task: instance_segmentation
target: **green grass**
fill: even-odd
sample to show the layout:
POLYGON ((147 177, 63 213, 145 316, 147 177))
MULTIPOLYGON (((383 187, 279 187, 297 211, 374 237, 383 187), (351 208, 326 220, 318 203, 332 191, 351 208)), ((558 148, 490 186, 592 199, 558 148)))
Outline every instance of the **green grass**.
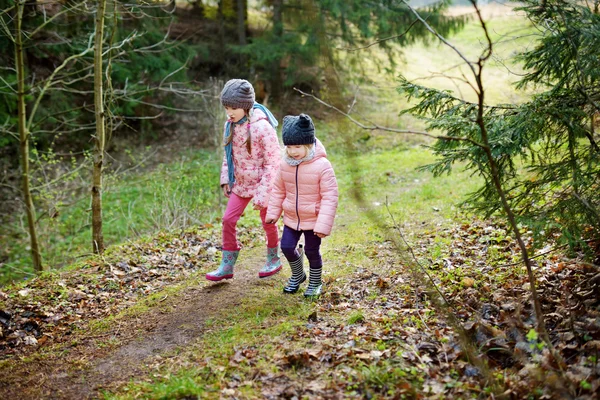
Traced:
MULTIPOLYGON (((476 96, 472 88, 464 81, 465 77, 473 84, 472 73, 458 54, 453 50, 432 37, 427 46, 420 42, 405 48, 399 49, 401 56, 396 59, 397 65, 388 73, 379 69, 378 65, 386 65, 386 56, 372 47, 367 56, 363 57, 367 80, 356 89, 356 105, 352 114, 359 120, 366 123, 357 113, 368 116, 369 120, 382 126, 400 129, 424 130, 424 122, 409 115, 397 116, 410 105, 397 91, 398 84, 397 77, 402 76, 415 83, 443 90, 450 90, 458 97, 470 101, 476 100, 476 96)), ((514 88, 515 82, 519 80, 522 68, 515 63, 515 55, 527 49, 531 49, 538 37, 528 21, 501 4, 483 7, 494 12, 485 12, 487 29, 493 42, 493 56, 484 67, 483 80, 486 104, 521 103, 531 95, 528 91, 517 92, 514 88)), ((481 54, 485 37, 480 24, 472 18, 462 30, 446 39, 471 61, 475 62, 481 54)), ((391 134, 376 132, 369 132, 370 138, 368 143, 376 146, 393 147, 406 143, 419 142, 419 137, 414 135, 391 134)), ((461 8, 460 13, 473 13, 472 7, 461 8)))
MULTIPOLYGON (((305 301, 299 296, 282 296, 278 286, 267 290, 249 293, 242 304, 236 307, 235 312, 224 310, 207 324, 207 332, 186 348, 176 350, 177 356, 162 355, 166 362, 162 364, 160 371, 149 371, 147 376, 133 381, 126 386, 105 395, 106 399, 127 399, 136 398, 155 399, 178 398, 219 398, 233 374, 243 381, 251 381, 256 374, 283 373, 273 361, 281 351, 281 344, 285 342, 287 352, 310 348, 311 344, 302 340, 289 341, 289 337, 306 328, 307 316, 316 311, 322 317, 335 320, 339 325, 373 323, 364 310, 351 308, 341 312, 328 312, 319 309, 319 302, 305 301), (236 365, 230 365, 230 361, 239 350, 248 348, 259 352, 252 363, 243 361, 236 365)), ((333 234, 323 241, 323 252, 325 279, 332 288, 336 286, 335 280, 347 278, 362 266, 372 265, 371 248, 384 241, 391 222, 384 203, 387 197, 390 210, 400 223, 431 224, 443 223, 456 212, 455 202, 477 182, 458 171, 453 175, 436 178, 416 168, 432 160, 431 152, 421 147, 410 147, 401 151, 393 150, 357 153, 331 145, 336 138, 323 128, 321 137, 329 147, 330 158, 335 168, 340 190, 340 211, 333 234), (357 181, 365 203, 360 203, 353 195, 357 181)), ((348 381, 348 395, 365 392, 369 386, 381 391, 394 389, 393 382, 403 382, 406 388, 422 385, 415 372, 399 364, 379 364, 368 367, 359 367, 343 374, 348 381)), ((248 398, 261 398, 260 384, 236 387, 236 392, 248 398)), ((396 344, 380 342, 360 344, 381 352, 390 346, 396 351, 396 344)), ((258 213, 251 213, 243 218, 248 226, 258 224, 258 213)), ((418 327, 422 325, 421 318, 415 316, 405 323, 418 327)), ((374 293, 369 299, 385 301, 385 296, 374 293)), ((293 368, 284 372, 293 379, 296 373, 293 368)), ((392 315, 381 324, 388 324, 392 315)))
POLYGON ((342 194, 339 207, 344 211, 344 216, 337 219, 335 224, 341 224, 345 227, 341 234, 335 233, 330 240, 337 246, 356 242, 353 238, 362 237, 366 242, 370 240, 380 240, 382 233, 377 225, 392 226, 392 217, 397 224, 440 223, 454 217, 458 212, 458 203, 469 193, 477 188, 482 181, 457 168, 451 175, 433 177, 430 173, 416 169, 432 161, 434 157, 429 150, 421 147, 414 147, 401 151, 395 150, 381 151, 350 157, 332 155, 332 161, 336 169, 336 175, 342 194))
MULTIPOLYGON (((252 375, 256 370, 268 373, 275 367, 266 361, 279 346, 282 337, 297 330, 314 310, 316 306, 308 301, 298 301, 298 297, 281 295, 278 289, 276 295, 271 291, 260 290, 251 294, 245 302, 237 306, 234 313, 224 311, 221 315, 215 316, 207 325, 208 332, 186 349, 180 349, 180 359, 186 360, 183 366, 179 363, 168 366, 170 372, 165 375, 159 374, 152 376, 152 382, 133 381, 116 393, 104 393, 105 399, 127 399, 132 398, 163 399, 182 398, 196 395, 218 398, 221 387, 226 387, 226 383, 232 373, 238 376, 252 375), (241 348, 254 348, 258 353, 253 359, 253 366, 243 360, 236 366, 231 366, 229 360, 241 348)), ((256 399, 261 395, 251 385, 244 389, 245 395, 256 399)))
MULTIPOLYGON (((106 175, 103 199, 103 230, 105 246, 110 247, 124 242, 129 239, 137 239, 160 230, 168 230, 209 223, 221 214, 221 202, 222 198, 218 185, 221 157, 213 151, 195 151, 182 155, 178 160, 167 164, 161 164, 151 172, 132 173, 121 176, 106 175)), ((38 231, 44 264, 54 268, 70 264, 82 256, 89 256, 91 248, 91 212, 89 208, 89 196, 85 196, 72 206, 61 209, 58 217, 53 219, 43 218, 39 221, 38 231)), ((8 228, 14 233, 5 244, 8 249, 8 259, 0 276, 0 285, 32 275, 28 238, 17 224, 8 228)))
POLYGON ((355 311, 348 319, 348 324, 353 324, 362 322, 365 318, 363 313, 360 311, 355 311))

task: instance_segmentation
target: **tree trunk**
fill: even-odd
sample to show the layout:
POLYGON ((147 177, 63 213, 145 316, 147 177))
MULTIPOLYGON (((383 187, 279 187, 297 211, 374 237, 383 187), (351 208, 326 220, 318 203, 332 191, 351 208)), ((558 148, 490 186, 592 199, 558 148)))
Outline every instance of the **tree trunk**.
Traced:
MULTIPOLYGON (((271 68, 272 81, 271 79, 271 92, 270 96, 274 104, 276 104, 280 102, 283 88, 283 84, 281 70, 281 59, 278 58, 273 61, 271 68)), ((273 36, 275 41, 274 46, 277 50, 281 44, 281 40, 283 33, 282 8, 283 0, 273 0, 273 36)))
POLYGON ((25 72, 23 51, 22 30, 23 12, 25 3, 19 0, 16 6, 17 12, 15 23, 15 64, 17 75, 18 130, 19 128, 22 181, 22 188, 28 223, 33 264, 35 270, 40 271, 44 270, 37 237, 36 226, 36 214, 30 189, 29 162, 29 134, 26 123, 25 88, 25 72))
POLYGON ((223 14, 224 6, 224 0, 219 0, 218 5, 217 13, 218 25, 219 45, 221 59, 225 59, 222 55, 225 48, 225 29, 224 12, 223 14))
MULTIPOLYGON (((237 22, 238 40, 238 44, 243 47, 247 45, 247 33, 246 35, 247 27, 247 4, 245 0, 237 0, 237 22)), ((247 61, 247 56, 241 53, 240 60, 241 70, 247 73, 248 64, 247 61)))
POLYGON ((102 226, 102 176, 103 160, 105 141, 105 117, 103 99, 103 78, 102 67, 103 59, 102 54, 105 10, 106 0, 98 0, 95 26, 96 30, 95 35, 94 60, 94 93, 96 132, 94 139, 95 145, 93 160, 93 179, 91 191, 92 199, 92 244, 93 252, 100 255, 104 249, 102 226))
MULTIPOLYGON (((204 16, 204 5, 202 1, 203 0, 196 0, 189 3, 192 5, 192 12, 195 16, 202 17, 204 16)), ((173 5, 175 5, 175 1, 173 1, 173 5)))

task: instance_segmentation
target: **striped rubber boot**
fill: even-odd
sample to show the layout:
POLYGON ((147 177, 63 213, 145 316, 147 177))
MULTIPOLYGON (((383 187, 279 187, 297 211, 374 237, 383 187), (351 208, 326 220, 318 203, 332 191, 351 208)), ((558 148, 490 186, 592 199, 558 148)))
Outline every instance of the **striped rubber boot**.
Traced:
POLYGON ((298 292, 300 285, 307 279, 305 272, 304 273, 303 260, 304 252, 301 246, 298 252, 299 256, 296 260, 289 262, 292 271, 292 275, 287 282, 283 290, 284 293, 292 294, 298 292))
POLYGON ((309 284, 304 294, 305 297, 317 297, 321 295, 323 285, 322 282, 322 267, 314 268, 311 265, 310 269, 310 273, 309 284))

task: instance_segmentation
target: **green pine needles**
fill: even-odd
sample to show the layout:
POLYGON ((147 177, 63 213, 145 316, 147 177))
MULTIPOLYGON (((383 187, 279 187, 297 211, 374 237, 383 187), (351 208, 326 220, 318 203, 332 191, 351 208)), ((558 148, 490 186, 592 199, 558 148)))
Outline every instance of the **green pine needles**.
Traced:
MULTIPOLYGON (((599 250, 592 245, 600 236, 600 154, 598 129, 600 125, 600 27, 599 1, 592 4, 559 0, 541 1, 529 0, 519 9, 524 11, 541 34, 536 47, 519 55, 519 59, 528 71, 518 84, 519 89, 534 85, 540 91, 525 103, 484 107, 483 117, 488 135, 490 149, 497 164, 500 178, 508 200, 520 223, 531 228, 537 237, 551 238, 570 245, 572 250, 585 251, 589 257, 599 250)), ((425 119, 430 131, 443 132, 446 138, 437 140, 432 148, 440 157, 438 161, 425 167, 438 175, 450 171, 455 162, 464 162, 469 170, 484 177, 486 182, 465 201, 471 207, 490 216, 503 208, 492 178, 485 152, 481 146, 481 131, 476 122, 479 104, 468 102, 454 96, 451 92, 432 89, 402 80, 399 90, 419 103, 405 111, 425 119)))

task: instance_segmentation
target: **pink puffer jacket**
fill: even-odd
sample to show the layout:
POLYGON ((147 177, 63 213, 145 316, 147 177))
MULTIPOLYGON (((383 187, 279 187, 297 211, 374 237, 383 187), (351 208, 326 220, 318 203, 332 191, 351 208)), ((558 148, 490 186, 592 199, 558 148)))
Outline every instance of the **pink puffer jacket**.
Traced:
MULTIPOLYGON (((232 190, 236 195, 246 198, 253 197, 253 203, 263 208, 267 207, 269 200, 269 193, 281 162, 280 148, 276 131, 270 124, 265 114, 260 110, 254 109, 250 119, 251 143, 251 154, 248 153, 246 145, 248 128, 246 123, 239 125, 235 125, 232 142, 232 147, 235 181, 232 190)), ((221 172, 220 185, 228 184, 228 169, 226 156, 224 156, 221 172)))
POLYGON ((273 219, 277 221, 283 212, 285 225, 295 230, 310 230, 327 235, 331 234, 338 203, 338 186, 332 166, 327 158, 326 150, 318 139, 315 145, 315 154, 313 159, 301 163, 297 166, 291 166, 285 160, 281 162, 281 167, 273 186, 268 207, 266 220, 273 219))

